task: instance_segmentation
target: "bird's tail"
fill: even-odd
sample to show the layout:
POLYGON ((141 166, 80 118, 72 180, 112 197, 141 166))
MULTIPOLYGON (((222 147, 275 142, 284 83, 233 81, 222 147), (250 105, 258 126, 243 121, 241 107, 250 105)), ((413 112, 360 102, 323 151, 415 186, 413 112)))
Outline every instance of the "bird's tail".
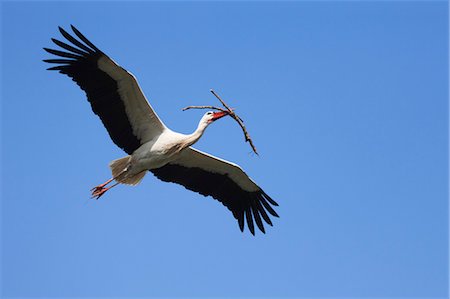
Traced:
POLYGON ((113 161, 109 164, 110 170, 111 168, 113 178, 118 182, 123 184, 132 185, 138 185, 145 175, 146 171, 141 172, 133 175, 128 172, 131 160, 131 156, 127 156, 113 161))

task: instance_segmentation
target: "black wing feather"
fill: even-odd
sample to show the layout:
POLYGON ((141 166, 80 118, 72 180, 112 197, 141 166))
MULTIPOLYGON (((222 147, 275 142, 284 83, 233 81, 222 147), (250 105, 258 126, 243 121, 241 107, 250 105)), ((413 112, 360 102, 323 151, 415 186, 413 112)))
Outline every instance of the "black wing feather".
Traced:
POLYGON ((275 217, 279 217, 279 216, 267 202, 265 198, 261 196, 260 199, 260 201, 266 209, 271 215, 275 217))
POLYGON ((252 198, 251 202, 251 206, 253 214, 253 217, 259 229, 264 233, 265 233, 265 231, 261 217, 259 213, 258 207, 257 207, 255 198, 252 198))
POLYGON ((44 62, 51 63, 66 64, 70 64, 74 62, 76 62, 76 60, 66 59, 47 59, 43 60, 44 62))
MULTIPOLYGON (((240 230, 244 231, 244 225, 245 219, 251 233, 254 234, 254 219, 260 231, 265 232, 263 224, 260 214, 265 222, 272 226, 272 223, 266 212, 266 210, 275 217, 279 217, 263 197, 267 196, 261 189, 252 193, 244 190, 230 178, 228 176, 209 172, 201 168, 191 167, 186 167, 176 164, 168 164, 159 168, 150 170, 156 177, 163 181, 177 183, 182 185, 186 188, 206 196, 211 196, 220 202, 230 210, 238 221, 240 230)), ((277 206, 276 202, 271 199, 277 206)))
POLYGON ((273 226, 273 225, 270 219, 265 210, 262 206, 260 201, 255 199, 256 205, 261 216, 262 216, 266 223, 267 223, 271 226, 273 226))
POLYGON ((254 236, 255 234, 254 225, 252 215, 251 208, 250 204, 249 206, 246 206, 245 212, 246 216, 247 224, 250 231, 254 236))
POLYGON ((50 70, 56 70, 70 77, 85 91, 94 113, 98 115, 102 121, 114 143, 130 155, 133 152, 141 145, 139 138, 133 134, 133 130, 126 114, 125 106, 119 95, 116 81, 107 74, 98 68, 98 60, 105 54, 101 51, 74 27, 71 27, 75 34, 82 42, 73 37, 63 29, 59 27, 61 33, 73 46, 52 38, 52 40, 56 45, 67 51, 44 48, 45 51, 54 55, 71 59, 50 59, 44 60, 44 62, 61 64, 47 69, 50 70))
POLYGON ((60 27, 58 27, 61 34, 69 41, 80 48, 84 50, 90 54, 94 54, 96 52, 89 48, 73 37, 62 28, 60 27))
POLYGON ((81 40, 95 51, 98 52, 102 52, 92 43, 76 28, 72 25, 71 26, 71 27, 74 32, 81 40))
POLYGON ((74 53, 76 53, 82 56, 88 55, 89 53, 82 51, 81 50, 71 46, 67 44, 56 39, 52 38, 51 40, 57 45, 65 49, 74 53))
POLYGON ((49 53, 62 57, 77 59, 79 59, 83 58, 82 56, 73 54, 68 52, 58 51, 60 50, 55 50, 47 48, 42 48, 49 53))

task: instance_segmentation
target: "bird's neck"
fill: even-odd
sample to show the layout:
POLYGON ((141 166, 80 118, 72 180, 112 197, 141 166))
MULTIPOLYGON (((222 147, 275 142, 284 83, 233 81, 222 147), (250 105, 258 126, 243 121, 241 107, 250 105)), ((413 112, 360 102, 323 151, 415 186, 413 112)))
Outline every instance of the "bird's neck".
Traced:
POLYGON ((187 147, 194 144, 195 143, 200 139, 208 125, 209 124, 201 120, 198 125, 197 129, 191 134, 187 135, 185 140, 186 146, 187 147))

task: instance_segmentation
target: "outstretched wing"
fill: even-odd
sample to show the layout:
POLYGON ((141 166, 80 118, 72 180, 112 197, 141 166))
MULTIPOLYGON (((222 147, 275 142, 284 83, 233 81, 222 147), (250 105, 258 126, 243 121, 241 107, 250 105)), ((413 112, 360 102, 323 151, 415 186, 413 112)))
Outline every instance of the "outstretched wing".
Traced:
POLYGON ((265 193, 261 188, 257 186, 239 166, 233 163, 218 158, 189 147, 182 152, 180 157, 160 168, 150 170, 155 176, 163 181, 177 183, 182 185, 188 189, 199 193, 205 196, 211 196, 219 201, 230 210, 238 221, 239 226, 242 232, 244 229, 244 216, 249 229, 254 235, 254 221, 260 230, 265 234, 265 231, 262 219, 268 224, 272 226, 272 222, 267 213, 267 212, 273 216, 279 217, 271 205, 278 206, 278 204, 265 193))
POLYGON ((55 39, 51 40, 62 49, 58 50, 45 48, 43 49, 48 52, 59 57, 56 59, 47 59, 43 62, 57 64, 47 70, 56 70, 70 77, 85 91, 94 113, 99 116, 114 143, 126 152, 130 154, 142 144, 160 135, 166 128, 148 102, 133 75, 118 65, 92 43, 73 26, 70 26, 79 40, 60 27, 59 31, 69 44, 55 39))

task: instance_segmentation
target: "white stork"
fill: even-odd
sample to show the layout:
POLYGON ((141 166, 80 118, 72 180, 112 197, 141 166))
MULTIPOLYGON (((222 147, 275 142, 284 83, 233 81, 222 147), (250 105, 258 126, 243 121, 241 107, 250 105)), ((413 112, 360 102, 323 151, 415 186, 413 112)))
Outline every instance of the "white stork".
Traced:
POLYGON ((191 147, 203 134, 208 125, 228 113, 207 111, 201 119, 194 133, 186 135, 175 132, 166 127, 154 111, 141 90, 135 77, 129 72, 117 64, 92 43, 73 26, 70 26, 79 40, 60 27, 59 30, 62 35, 71 45, 52 38, 53 42, 66 51, 44 48, 44 50, 59 57, 55 59, 47 59, 43 62, 57 64, 47 70, 55 70, 70 77, 85 91, 94 113, 99 116, 114 143, 129 155, 111 162, 112 178, 104 183, 93 188, 92 196, 97 199, 108 190, 118 184, 137 185, 149 170, 162 181, 178 183, 188 189, 216 199, 229 209, 237 220, 241 231, 244 231, 244 216, 250 231, 254 236, 254 221, 263 233, 265 233, 263 221, 272 226, 272 222, 267 213, 279 217, 271 205, 278 206, 238 165, 218 158, 191 147), (117 181, 109 187, 105 187, 113 181, 117 181))

